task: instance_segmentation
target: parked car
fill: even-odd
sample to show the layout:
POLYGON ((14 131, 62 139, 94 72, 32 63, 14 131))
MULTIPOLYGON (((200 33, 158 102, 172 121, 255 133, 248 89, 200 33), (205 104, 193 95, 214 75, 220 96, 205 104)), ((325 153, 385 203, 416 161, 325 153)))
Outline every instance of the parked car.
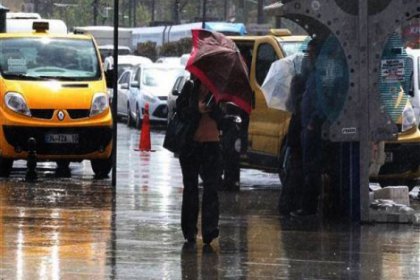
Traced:
POLYGON ((156 62, 156 63, 173 64, 177 64, 175 65, 181 64, 181 60, 180 57, 161 57, 157 59, 156 62))
POLYGON ((118 77, 120 77, 123 72, 128 69, 132 69, 136 67, 141 64, 149 64, 153 63, 152 60, 144 56, 130 55, 119 55, 118 58, 118 77))
POLYGON ((168 117, 167 115, 168 122, 172 117, 175 111, 176 107, 176 100, 177 98, 180 94, 183 87, 185 83, 190 77, 189 71, 185 71, 185 75, 179 76, 175 81, 171 91, 170 92, 168 96, 167 104, 168 108, 168 117))
MULTIPOLYGON (((102 59, 113 54, 114 45, 99 45, 98 48, 102 59)), ((129 46, 118 46, 118 55, 130 55, 132 52, 129 46)))
MULTIPOLYGON (((118 57, 118 79, 117 83, 118 91, 118 96, 117 115, 120 117, 127 117, 127 106, 128 102, 127 101, 128 97, 129 85, 132 80, 133 80, 134 76, 132 70, 142 64, 151 64, 153 63, 149 58, 141 56, 129 55, 123 55, 118 57), (122 78, 122 74, 126 72, 124 79, 122 78)), ((108 92, 111 102, 113 97, 113 89, 108 87, 108 92)))
POLYGON ((186 65, 190 57, 190 54, 189 53, 181 55, 180 59, 180 63, 183 65, 186 65))
POLYGON ((127 117, 128 115, 128 103, 129 89, 131 82, 132 81, 134 77, 132 69, 126 69, 120 76, 117 82, 118 93, 117 100, 117 116, 120 117, 127 117))
POLYGON ((56 35, 48 32, 48 25, 41 21, 34 23, 35 32, 29 33, 4 33, 0 35, 0 82, 1 86, 0 91, 0 177, 8 177, 14 160, 43 161, 56 161, 60 170, 66 168, 71 161, 90 160, 93 171, 97 177, 106 177, 112 167, 112 130, 113 122, 106 92, 105 76, 101 68, 98 51, 91 35, 62 34, 56 35), (32 155, 36 150, 36 158, 32 155))
POLYGON ((134 125, 139 128, 143 119, 145 104, 149 103, 149 116, 151 121, 165 122, 166 124, 168 111, 167 102, 168 96, 173 85, 177 77, 184 75, 185 71, 184 67, 180 65, 153 63, 155 64, 146 64, 140 65, 135 71, 134 77, 129 86, 128 111, 127 122, 129 126, 134 125))

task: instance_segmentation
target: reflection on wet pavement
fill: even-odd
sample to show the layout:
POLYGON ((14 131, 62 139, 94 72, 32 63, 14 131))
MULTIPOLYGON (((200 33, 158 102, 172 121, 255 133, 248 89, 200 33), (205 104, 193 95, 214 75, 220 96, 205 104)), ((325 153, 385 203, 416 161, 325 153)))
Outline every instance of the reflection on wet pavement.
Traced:
POLYGON ((94 180, 89 162, 71 164, 72 178, 55 178, 54 173, 55 164, 41 164, 38 170, 39 182, 32 184, 23 182, 24 174, 24 163, 16 162, 11 178, 0 180, 0 276, 4 279, 251 279, 261 278, 278 279, 420 279, 420 229, 411 225, 381 224, 360 226, 321 222, 315 219, 294 220, 278 216, 276 207, 280 187, 276 176, 252 170, 245 170, 242 174, 242 188, 240 192, 220 192, 221 215, 220 224, 220 238, 206 248, 199 237, 195 246, 185 245, 180 229, 180 211, 182 191, 182 180, 177 159, 161 148, 163 132, 153 130, 152 145, 153 153, 137 152, 139 132, 119 125, 118 181, 115 194, 109 180, 94 180))

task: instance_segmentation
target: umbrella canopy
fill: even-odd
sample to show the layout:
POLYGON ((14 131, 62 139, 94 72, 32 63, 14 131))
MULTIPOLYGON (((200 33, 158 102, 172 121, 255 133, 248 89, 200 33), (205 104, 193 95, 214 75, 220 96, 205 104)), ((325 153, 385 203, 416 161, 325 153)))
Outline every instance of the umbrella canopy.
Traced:
POLYGON ((272 63, 272 64, 262 86, 262 90, 268 107, 279 110, 291 112, 293 113, 294 109, 289 106, 291 82, 293 77, 300 72, 302 62, 303 54, 296 54, 278 60, 272 63))
POLYGON ((222 34, 217 32, 213 32, 201 29, 192 29, 193 47, 191 55, 185 68, 194 75, 212 92, 217 102, 224 101, 233 102, 249 114, 251 112, 252 92, 249 82, 247 67, 236 45, 233 41, 222 34))

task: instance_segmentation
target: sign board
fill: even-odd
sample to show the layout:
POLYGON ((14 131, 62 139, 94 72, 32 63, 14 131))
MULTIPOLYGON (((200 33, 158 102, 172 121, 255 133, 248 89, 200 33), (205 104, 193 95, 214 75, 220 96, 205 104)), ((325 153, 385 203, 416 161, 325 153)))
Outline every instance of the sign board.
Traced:
POLYGON ((246 28, 249 34, 250 33, 268 33, 270 29, 273 27, 269 24, 247 24, 246 28))
POLYGON ((405 63, 404 59, 383 59, 381 62, 381 78, 383 82, 388 83, 403 82, 405 79, 404 74, 405 76, 405 63))

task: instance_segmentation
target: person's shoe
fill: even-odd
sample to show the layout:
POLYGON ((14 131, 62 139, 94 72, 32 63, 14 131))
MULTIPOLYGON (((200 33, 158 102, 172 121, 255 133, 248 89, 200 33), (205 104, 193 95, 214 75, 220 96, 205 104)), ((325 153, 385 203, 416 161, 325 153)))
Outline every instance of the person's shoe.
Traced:
POLYGON ((308 216, 315 215, 317 214, 316 210, 299 209, 295 211, 293 211, 289 214, 293 217, 304 217, 308 216))
POLYGON ((196 234, 187 234, 185 237, 186 243, 196 243, 196 234))
POLYGON ((297 211, 297 207, 291 207, 289 203, 286 203, 282 202, 284 203, 279 203, 278 207, 278 211, 281 216, 288 216, 292 213, 291 212, 297 211))
POLYGON ((196 238, 192 237, 188 238, 186 240, 187 243, 196 243, 196 238))
POLYGON ((217 229, 213 231, 212 232, 207 234, 203 234, 203 243, 207 245, 209 245, 212 241, 214 239, 218 237, 219 235, 219 230, 217 229))

